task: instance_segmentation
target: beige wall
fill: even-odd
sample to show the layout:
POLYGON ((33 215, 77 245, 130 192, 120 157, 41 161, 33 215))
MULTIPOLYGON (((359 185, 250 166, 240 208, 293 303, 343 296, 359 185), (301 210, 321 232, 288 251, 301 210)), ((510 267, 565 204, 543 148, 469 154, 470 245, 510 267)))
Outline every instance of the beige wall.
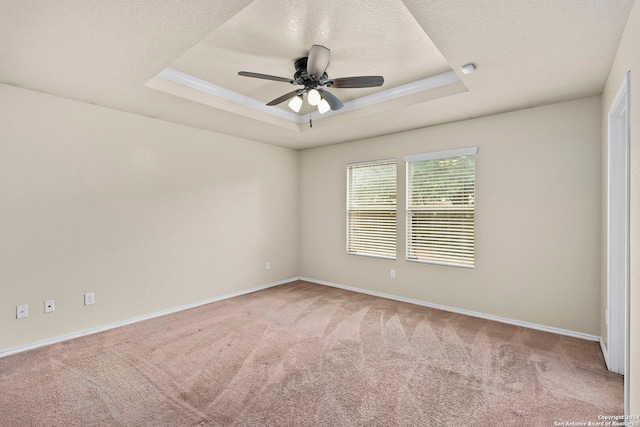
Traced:
POLYGON ((6 86, 0 85, 0 311, 0 351, 122 321, 297 276, 297 182, 298 152, 6 86), (29 319, 15 319, 16 305, 29 304, 29 319), (83 293, 95 291, 96 305, 83 307, 83 293), (57 312, 44 315, 44 299, 55 299, 57 312), (265 261, 270 261, 273 269, 266 271, 265 261))
POLYGON ((599 336, 600 284, 600 97, 580 100, 412 131, 355 142, 303 151, 300 158, 301 191, 300 272, 302 276, 457 308, 599 336), (476 269, 468 269, 404 262, 405 187, 403 155, 478 145, 479 151, 476 159, 477 183, 476 269), (346 164, 384 158, 398 158, 398 257, 396 261, 349 255, 345 251, 345 210, 346 164), (397 279, 389 279, 389 269, 397 270, 397 279))
MULTIPOLYGON (((597 97, 299 152, 0 85, 0 260, 0 351, 161 311, 301 275, 325 281, 588 334, 607 336, 603 323, 607 295, 600 230, 606 214, 601 167, 606 167, 606 112, 625 71, 640 67, 636 40, 640 40, 640 5, 635 4, 602 98, 597 97), (404 154, 427 152, 477 145, 477 267, 471 270, 404 262, 404 154), (398 261, 346 255, 345 250, 345 167, 347 163, 393 157, 399 159, 398 261), (15 306, 29 303, 29 319, 15 320, 15 306), (84 308, 81 297, 88 291, 96 292, 96 305, 84 308), (56 313, 43 314, 44 299, 56 299, 56 313), (389 269, 397 270, 397 280, 389 279, 389 269), (264 262, 270 261, 273 269, 265 271, 264 262)), ((640 328, 640 260, 634 256, 640 245, 640 121, 632 112, 632 149, 631 412, 640 414, 640 365, 640 342, 632 337, 640 328)), ((632 91, 632 105, 640 105, 640 91, 632 91)), ((632 88, 640 86, 640 78, 632 72, 632 88)))
MULTIPOLYGON (((640 50, 638 42, 640 38, 640 4, 635 2, 622 38, 602 96, 602 107, 603 197, 602 202, 603 222, 606 226, 606 173, 607 133, 608 111, 626 72, 631 70, 630 92, 631 96, 631 128, 630 173, 631 177, 630 200, 630 354, 631 367, 627 377, 630 386, 629 401, 631 414, 640 414, 640 250, 640 63, 640 50)), ((607 305, 606 274, 603 274, 602 283, 601 334, 606 338, 607 330, 604 321, 604 311, 607 305)), ((603 273, 606 265, 606 246, 603 246, 602 255, 603 273)), ((606 242, 606 234, 602 242, 606 242)))

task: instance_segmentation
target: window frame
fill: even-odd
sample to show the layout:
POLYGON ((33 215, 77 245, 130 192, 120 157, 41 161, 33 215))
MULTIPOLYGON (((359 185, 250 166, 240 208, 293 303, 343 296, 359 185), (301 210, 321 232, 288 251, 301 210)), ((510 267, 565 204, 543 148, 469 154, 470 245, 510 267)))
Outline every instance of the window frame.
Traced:
MULTIPOLYGON (((405 231, 406 235, 405 252, 405 261, 463 268, 475 268, 476 260, 476 233, 475 229, 476 219, 476 180, 477 176, 476 165, 476 155, 478 151, 478 146, 458 149, 418 154, 404 156, 405 165, 406 193, 405 215, 406 219, 405 231), (441 234, 436 237, 441 237, 445 243, 444 247, 439 251, 434 252, 442 258, 440 259, 424 257, 412 256, 416 251, 412 249, 412 242, 419 240, 414 236, 418 233, 413 232, 412 222, 418 209, 412 205, 412 189, 414 184, 411 175, 411 163, 447 159, 452 159, 464 156, 473 156, 473 198, 472 209, 463 208, 451 209, 452 210, 471 211, 472 215, 471 241, 472 245, 470 263, 466 257, 452 255, 448 256, 455 261, 443 261, 445 251, 450 248, 455 248, 455 244, 447 243, 448 233, 442 231, 451 231, 451 227, 444 226, 439 229, 441 234)), ((432 208, 422 207, 422 211, 441 212, 446 213, 446 208, 432 208)), ((433 246, 425 245, 426 249, 433 246)))
MULTIPOLYGON (((347 164, 346 171, 346 237, 346 254, 393 260, 397 260, 398 206, 397 194, 398 188, 398 160, 394 158, 383 159, 359 162, 347 164), (389 209, 387 205, 377 209, 356 209, 352 208, 351 197, 353 192, 352 185, 352 168, 370 166, 383 165, 385 164, 393 164, 394 168, 394 174, 393 185, 394 205, 393 209, 389 209), (393 212, 393 239, 393 254, 386 255, 375 250, 383 247, 383 245, 377 244, 373 244, 370 252, 359 250, 354 250, 353 233, 352 212, 368 212, 377 212, 384 211, 393 212)), ((384 225, 379 230, 385 230, 384 225)))

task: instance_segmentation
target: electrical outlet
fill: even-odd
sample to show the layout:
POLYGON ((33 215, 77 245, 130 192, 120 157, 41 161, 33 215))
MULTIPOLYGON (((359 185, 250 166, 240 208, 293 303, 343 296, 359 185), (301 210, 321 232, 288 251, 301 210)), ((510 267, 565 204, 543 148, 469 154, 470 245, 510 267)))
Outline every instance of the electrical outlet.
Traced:
POLYGON ((271 265, 269 261, 267 261, 266 264, 266 269, 269 270, 271 269, 271 265))
POLYGON ((395 279, 396 277, 396 270, 392 269, 390 271, 390 277, 391 279, 395 279))
POLYGON ((55 301, 53 300, 46 300, 44 303, 44 312, 46 313, 50 313, 55 311, 55 301))
POLYGON ((17 319, 26 318, 28 317, 28 305, 18 305, 16 311, 16 317, 17 319))
POLYGON ((94 304, 95 302, 95 297, 93 292, 89 293, 85 293, 84 296, 84 300, 85 306, 94 304))

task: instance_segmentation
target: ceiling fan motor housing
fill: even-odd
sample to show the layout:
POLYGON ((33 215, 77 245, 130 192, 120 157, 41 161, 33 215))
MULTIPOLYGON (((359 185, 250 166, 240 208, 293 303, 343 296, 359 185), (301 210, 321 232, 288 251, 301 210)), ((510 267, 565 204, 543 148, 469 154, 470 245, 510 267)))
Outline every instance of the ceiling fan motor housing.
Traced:
MULTIPOLYGON (((308 57, 303 57, 296 60, 294 64, 296 71, 294 75, 293 84, 301 85, 305 86, 305 91, 315 88, 319 85, 323 85, 328 82, 328 76, 326 72, 318 79, 308 75, 307 68, 308 57)), ((325 86, 330 86, 330 81, 327 85, 325 86)))

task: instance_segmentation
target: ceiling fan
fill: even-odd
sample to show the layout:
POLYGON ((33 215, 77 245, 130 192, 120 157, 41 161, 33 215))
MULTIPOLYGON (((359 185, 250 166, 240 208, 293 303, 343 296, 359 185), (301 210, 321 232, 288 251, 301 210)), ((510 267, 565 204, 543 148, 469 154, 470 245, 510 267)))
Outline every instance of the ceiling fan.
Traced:
POLYGON ((317 106, 318 111, 322 114, 330 110, 340 110, 344 104, 335 96, 325 89, 329 87, 340 88, 364 88, 381 86, 384 82, 383 76, 361 76, 330 79, 326 72, 330 58, 330 49, 319 45, 313 45, 310 50, 308 56, 297 59, 294 64, 296 69, 293 79, 244 71, 237 73, 242 76, 270 80, 304 86, 274 99, 265 105, 274 106, 291 99, 288 105, 294 112, 299 112, 303 103, 303 96, 307 92, 307 100, 311 106, 317 106))

